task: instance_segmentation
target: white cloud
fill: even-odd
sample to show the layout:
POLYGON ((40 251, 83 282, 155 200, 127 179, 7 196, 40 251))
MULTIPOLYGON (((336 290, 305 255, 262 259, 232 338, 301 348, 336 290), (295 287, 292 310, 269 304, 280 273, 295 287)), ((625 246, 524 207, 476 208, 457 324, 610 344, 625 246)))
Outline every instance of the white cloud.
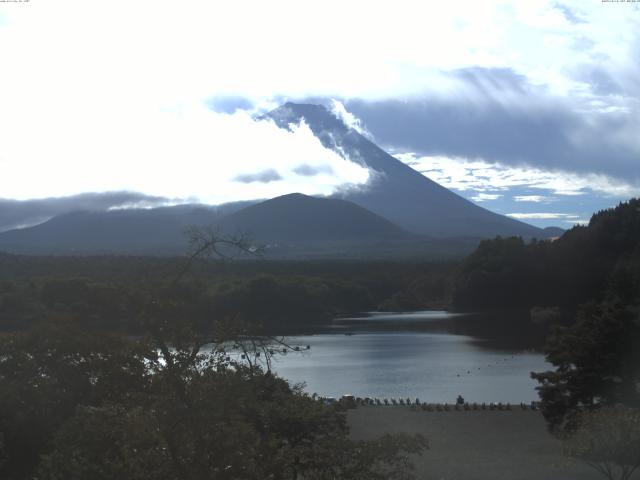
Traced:
MULTIPOLYGON (((491 163, 481 160, 471 160, 438 156, 430 156, 418 157, 413 153, 395 154, 396 157, 445 187, 461 191, 473 190, 484 191, 506 190, 516 187, 525 187, 533 189, 548 190, 559 196, 575 196, 593 192, 614 197, 629 197, 640 194, 640 187, 602 175, 573 173, 558 171, 547 171, 531 167, 513 167, 496 163, 491 163)), ((543 196, 521 196, 519 201, 536 201, 531 198, 542 200, 543 196)))
MULTIPOLYGON (((636 34, 637 9, 629 5, 569 2, 586 22, 575 26, 553 6, 553 0, 507 3, 497 0, 432 4, 418 1, 374 2, 329 0, 313 6, 295 0, 218 2, 195 0, 189 2, 57 0, 53 2, 0 3, 0 191, 3 197, 26 198, 123 188, 164 196, 194 197, 213 202, 241 197, 254 198, 295 190, 311 193, 327 193, 345 182, 359 184, 366 181, 367 173, 319 147, 305 127, 291 134, 276 131, 275 127, 235 115, 223 118, 202 108, 207 99, 217 96, 244 96, 259 106, 274 105, 273 99, 314 96, 374 98, 409 97, 426 91, 441 95, 470 95, 463 81, 452 79, 447 71, 471 66, 512 68, 555 95, 590 95, 590 87, 573 77, 575 69, 586 64, 605 67, 628 92, 637 91, 638 67, 630 47, 636 34), (266 184, 230 185, 229 178, 275 167, 284 179, 266 184), (287 174, 294 161, 332 169, 335 174, 305 178, 287 174), (575 47, 580 38, 591 48, 575 47)), ((526 176, 535 173, 534 183, 567 195, 593 188, 622 193, 630 188, 603 177, 580 179, 523 169, 501 172, 493 166, 459 167, 448 165, 449 186, 463 189, 495 180, 497 189, 526 183, 526 176)), ((503 89, 498 100, 518 109, 515 95, 503 89)), ((498 89, 485 84, 492 96, 498 89)), ((606 110, 608 103, 593 107, 606 110)), ((629 104, 624 97, 617 104, 629 104)))
POLYGON ((231 94, 262 98, 280 94, 291 97, 312 95, 377 98, 431 91, 451 92, 461 88, 439 72, 468 66, 511 67, 561 95, 585 87, 571 77, 572 67, 594 62, 594 56, 599 55, 598 64, 616 68, 627 65, 633 57, 630 47, 636 31, 637 8, 570 1, 567 6, 579 12, 585 22, 577 25, 568 21, 552 0, 507 3, 501 0, 434 5, 416 0, 377 2, 327 0, 313 9, 294 0, 215 2, 194 0, 177 3, 147 0, 98 2, 82 0, 58 0, 54 2, 32 2, 27 6, 3 6, 7 13, 5 37, 11 47, 2 60, 32 58, 33 62, 23 62, 18 72, 47 70, 56 82, 61 76, 78 85, 89 79, 109 88, 140 90, 150 96, 231 94), (588 39, 591 49, 576 48, 578 40, 588 39))
POLYGON ((563 213, 536 212, 534 213, 508 213, 505 215, 521 220, 560 220, 564 223, 572 225, 585 225, 589 223, 589 219, 582 218, 578 215, 575 214, 563 213))
POLYGON ((48 128, 56 123, 56 109, 25 105, 29 118, 3 123, 0 118, 0 129, 4 137, 0 147, 0 155, 6 159, 0 186, 2 197, 20 199, 68 195, 87 191, 134 190, 146 194, 216 203, 232 200, 266 198, 296 191, 308 194, 329 194, 346 184, 362 184, 368 181, 368 170, 324 148, 305 123, 288 132, 269 121, 254 121, 245 111, 232 115, 216 114, 198 103, 177 107, 170 111, 148 112, 131 108, 123 116, 117 105, 114 110, 104 105, 97 106, 100 115, 87 122, 82 106, 69 105, 64 129, 48 128), (276 166, 282 180, 265 183, 242 183, 235 180, 239 175, 254 175, 276 166), (302 163, 315 167, 320 173, 313 178, 297 175, 294 170, 302 163), (34 159, 40 160, 34 168, 34 159))
POLYGON ((471 197, 473 201, 480 202, 490 200, 495 200, 503 196, 500 194, 494 194, 480 193, 476 195, 472 197, 471 197))
POLYGON ((346 109, 343 103, 337 100, 333 99, 331 101, 330 111, 347 126, 355 130, 359 133, 370 139, 373 139, 373 135, 365 129, 360 120, 354 115, 348 111, 346 109))
POLYGON ((553 213, 540 212, 536 213, 509 213, 505 215, 519 219, 576 219, 579 217, 573 214, 559 213, 553 213))
POLYGON ((548 197, 537 195, 522 195, 518 196, 513 196, 514 201, 519 202, 528 202, 539 203, 548 200, 548 197))

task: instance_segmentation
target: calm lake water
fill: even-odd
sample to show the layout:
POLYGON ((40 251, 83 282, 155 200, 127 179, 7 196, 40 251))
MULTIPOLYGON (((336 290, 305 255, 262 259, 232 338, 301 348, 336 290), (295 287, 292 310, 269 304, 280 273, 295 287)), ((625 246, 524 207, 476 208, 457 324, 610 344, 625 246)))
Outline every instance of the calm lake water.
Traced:
POLYGON ((468 336, 447 333, 447 324, 454 316, 445 312, 428 311, 405 314, 374 313, 354 318, 336 320, 332 327, 319 334, 287 337, 292 345, 310 346, 309 350, 279 356, 275 359, 273 367, 281 376, 293 382, 306 382, 306 391, 324 396, 339 397, 344 394, 382 398, 418 398, 422 401, 453 403, 459 394, 470 402, 527 402, 538 399, 535 389, 536 383, 530 379, 530 372, 546 370, 549 366, 540 353, 515 349, 498 349, 488 342, 468 336))

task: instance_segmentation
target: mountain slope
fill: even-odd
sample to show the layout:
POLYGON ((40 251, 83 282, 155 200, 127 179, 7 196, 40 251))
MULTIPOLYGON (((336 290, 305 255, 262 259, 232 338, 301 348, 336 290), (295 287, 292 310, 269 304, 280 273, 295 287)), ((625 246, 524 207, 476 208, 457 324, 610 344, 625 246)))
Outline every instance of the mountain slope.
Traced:
POLYGON ((441 237, 454 236, 472 236, 487 237, 516 235, 543 238, 547 236, 540 228, 488 211, 457 195, 404 164, 387 153, 353 129, 348 127, 325 108, 318 105, 287 103, 267 114, 282 128, 287 128, 292 123, 306 122, 325 147, 330 148, 341 154, 346 154, 347 158, 368 167, 377 173, 368 188, 345 193, 342 197, 386 218, 403 228, 416 233, 441 237))
POLYGON ((296 193, 278 197, 243 209, 222 219, 219 224, 225 232, 244 231, 252 238, 259 242, 311 243, 353 241, 364 242, 408 238, 409 234, 387 220, 353 203, 339 199, 317 198, 296 193))
POLYGON ((216 221, 222 215, 217 209, 200 206, 186 205, 151 209, 141 209, 102 211, 82 211, 57 216, 37 226, 0 233, 0 249, 16 253, 37 254, 127 253, 143 254, 148 253, 160 254, 185 252, 187 246, 187 238, 184 233, 185 229, 192 225, 207 225, 216 221))
POLYGON ((307 259, 312 258, 444 258, 459 257, 472 251, 478 240, 471 238, 447 239, 432 239, 407 232, 382 217, 348 201, 332 198, 316 198, 298 194, 289 194, 240 209, 238 204, 215 208, 196 206, 186 206, 141 210, 123 210, 103 212, 77 212, 58 216, 38 226, 0 233, 0 251, 25 254, 83 255, 100 254, 175 255, 184 254, 189 244, 184 230, 193 225, 216 225, 226 234, 246 233, 255 244, 266 245, 267 258, 307 259))

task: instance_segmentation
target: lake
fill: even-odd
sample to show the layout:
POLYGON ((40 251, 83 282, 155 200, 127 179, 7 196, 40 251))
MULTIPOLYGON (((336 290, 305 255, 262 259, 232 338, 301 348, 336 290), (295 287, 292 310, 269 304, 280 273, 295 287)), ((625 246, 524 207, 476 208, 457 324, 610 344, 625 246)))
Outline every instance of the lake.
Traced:
POLYGON ((373 313, 351 318, 336 319, 331 327, 316 334, 287 337, 291 345, 309 345, 311 349, 277 356, 272 367, 281 376, 293 382, 305 382, 307 392, 324 396, 339 397, 346 393, 362 397, 387 398, 418 398, 422 401, 453 403, 459 394, 469 402, 528 402, 539 399, 535 390, 536 382, 529 377, 530 372, 550 369, 541 353, 513 348, 497 348, 493 343, 469 336, 449 333, 448 326, 457 315, 444 312, 428 311, 405 314, 373 313))

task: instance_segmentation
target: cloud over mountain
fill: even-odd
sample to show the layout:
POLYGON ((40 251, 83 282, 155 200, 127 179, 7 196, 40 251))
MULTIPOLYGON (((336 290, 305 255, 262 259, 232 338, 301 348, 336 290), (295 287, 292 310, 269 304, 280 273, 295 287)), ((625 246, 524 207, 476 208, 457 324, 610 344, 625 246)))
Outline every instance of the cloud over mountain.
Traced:
MULTIPOLYGON (((484 162, 492 164, 602 178, 628 192, 639 188, 640 128, 640 5, 630 2, 586 2, 579 0, 542 0, 534 2, 488 1, 431 5, 413 0, 367 3, 364 22, 362 3, 328 0, 316 9, 310 22, 308 8, 293 0, 251 3, 250 15, 244 2, 194 2, 186 9, 174 3, 145 0, 123 4, 63 0, 3 8, 0 14, 0 45, 11 46, 0 50, 0 194, 5 198, 32 199, 117 190, 138 191, 146 195, 219 203, 244 198, 267 198, 294 191, 324 195, 367 184, 371 173, 321 146, 306 127, 280 132, 267 122, 256 122, 251 118, 286 102, 322 98, 345 123, 397 152, 484 162), (282 178, 247 182, 233 180, 272 169, 282 178)), ((537 194, 517 191, 518 196, 537 194)))
POLYGON ((87 193, 66 197, 37 199, 20 201, 0 198, 0 232, 12 229, 25 227, 41 223, 55 216, 79 210, 92 211, 101 211, 119 208, 149 208, 180 203, 177 199, 149 196, 131 192, 109 192, 105 193, 87 193))
MULTIPOLYGON (((405 100, 399 99, 373 101, 353 100, 347 101, 347 108, 363 121, 366 126, 381 144, 433 156, 459 157, 515 166, 533 166, 541 169, 558 170, 581 173, 596 173, 628 181, 640 185, 640 171, 638 164, 640 149, 637 133, 640 129, 640 108, 616 94, 594 95, 568 99, 553 94, 510 69, 467 68, 450 73, 455 82, 460 82, 460 92, 449 95, 426 95, 405 100)), ((616 88, 606 83, 611 81, 602 76, 599 82, 592 82, 596 88, 616 88)))
POLYGON ((368 179, 368 170, 323 147, 306 125, 297 125, 289 130, 282 130, 268 120, 255 120, 247 112, 239 111, 232 115, 217 113, 200 104, 184 104, 166 112, 151 112, 130 108, 127 117, 107 106, 101 112, 103 116, 98 123, 87 121, 79 104, 77 114, 67 118, 65 129, 53 130, 48 126, 56 122, 57 110, 35 108, 32 118, 7 124, 0 150, 3 174, 0 178, 0 192, 7 198, 24 199, 78 194, 87 191, 137 191, 145 195, 173 197, 214 204, 237 200, 269 198, 295 190, 307 194, 328 195, 345 184, 364 184, 368 179), (323 172, 322 183, 294 172, 302 161, 323 172), (31 135, 36 135, 40 141, 30 141, 31 135), (109 142, 103 136, 108 128, 109 142), (50 159, 45 163, 33 159, 50 159))

